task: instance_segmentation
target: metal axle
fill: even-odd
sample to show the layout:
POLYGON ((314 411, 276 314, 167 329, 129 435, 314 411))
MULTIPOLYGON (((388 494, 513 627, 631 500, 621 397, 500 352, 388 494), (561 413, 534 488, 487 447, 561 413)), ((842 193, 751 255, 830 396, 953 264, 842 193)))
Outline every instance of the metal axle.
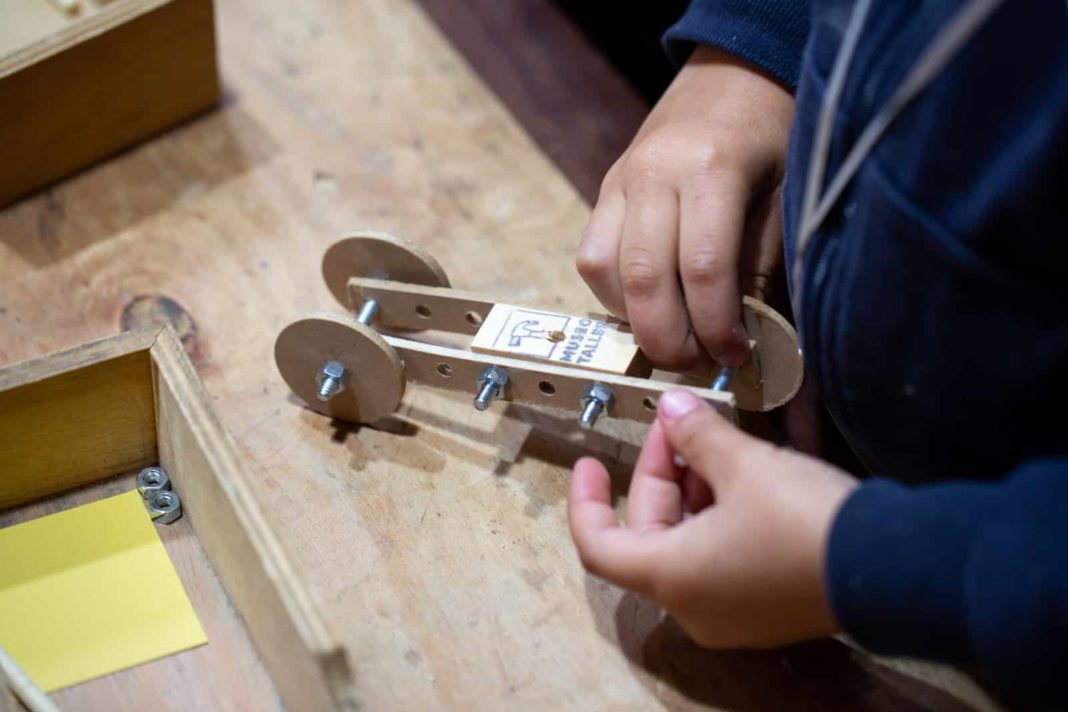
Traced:
POLYGON ((378 311, 378 302, 372 298, 364 301, 357 315, 357 321, 366 326, 370 326, 371 322, 378 311))

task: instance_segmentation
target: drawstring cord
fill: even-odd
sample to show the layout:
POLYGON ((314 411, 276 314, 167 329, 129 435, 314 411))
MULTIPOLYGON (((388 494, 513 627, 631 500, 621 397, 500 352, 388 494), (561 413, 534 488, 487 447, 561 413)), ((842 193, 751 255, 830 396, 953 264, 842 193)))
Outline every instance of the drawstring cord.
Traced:
POLYGON ((849 67, 871 5, 871 0, 859 0, 853 10, 830 76, 827 93, 821 105, 804 191, 799 231, 793 266, 795 319, 800 319, 803 289, 803 262, 806 250, 813 235, 825 219, 878 141, 904 108, 931 83, 1004 0, 968 0, 930 42, 888 101, 868 123, 832 178, 826 191, 820 197, 834 122, 849 67))

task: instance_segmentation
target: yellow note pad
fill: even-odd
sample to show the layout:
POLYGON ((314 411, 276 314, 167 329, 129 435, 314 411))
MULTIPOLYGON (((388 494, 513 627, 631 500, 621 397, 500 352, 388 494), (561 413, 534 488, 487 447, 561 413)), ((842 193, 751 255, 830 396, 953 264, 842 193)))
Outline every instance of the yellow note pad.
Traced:
POLYGON ((0 642, 40 688, 51 691, 206 643, 206 637, 138 492, 133 491, 0 530, 0 642))

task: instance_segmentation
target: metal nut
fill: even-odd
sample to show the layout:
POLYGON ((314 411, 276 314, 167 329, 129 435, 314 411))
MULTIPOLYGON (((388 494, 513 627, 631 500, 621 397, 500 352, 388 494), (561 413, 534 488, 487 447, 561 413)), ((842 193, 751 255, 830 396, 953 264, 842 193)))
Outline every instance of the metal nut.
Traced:
POLYGON ((161 491, 154 494, 148 501, 148 506, 151 518, 156 524, 169 524, 181 518, 182 514, 181 503, 177 493, 170 491, 161 491))
POLYGON ((137 476, 137 490, 144 499, 148 499, 158 492, 172 489, 168 474, 163 468, 154 466, 142 469, 137 476))

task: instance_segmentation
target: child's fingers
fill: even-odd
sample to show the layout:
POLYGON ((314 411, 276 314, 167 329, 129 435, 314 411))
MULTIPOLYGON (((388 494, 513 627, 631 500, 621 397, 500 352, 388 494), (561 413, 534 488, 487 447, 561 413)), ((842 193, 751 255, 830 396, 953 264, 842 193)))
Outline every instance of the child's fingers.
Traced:
POLYGON ((569 526, 581 561, 590 573, 626 588, 643 593, 651 592, 654 568, 660 558, 656 549, 656 534, 646 535, 621 527, 610 502, 610 485, 608 473, 601 463, 592 458, 582 458, 574 466, 568 501, 569 526))
POLYGON ((738 283, 738 265, 750 191, 749 183, 740 175, 722 170, 698 187, 689 187, 681 193, 680 235, 678 264, 689 316, 700 343, 716 361, 728 366, 740 366, 749 353, 748 339, 742 324, 738 283))
POLYGON ((678 246, 679 208, 678 197, 672 186, 650 179, 632 181, 627 190, 627 205, 619 258, 619 274, 626 303, 627 316, 638 344, 653 363, 659 366, 687 366, 702 359, 703 352, 690 328, 690 322, 678 277, 678 246))
POLYGON ((721 416, 708 404, 689 391, 682 389, 676 389, 661 395, 658 404, 658 420, 662 423, 666 439, 675 453, 688 463, 689 468, 705 479, 718 499, 722 488, 729 486, 735 472, 738 459, 750 448, 757 447, 761 443, 733 426, 721 416))
POLYGON ((664 435, 662 425, 654 421, 648 432, 632 476, 627 505, 627 528, 644 531, 668 528, 678 523, 682 517, 682 493, 679 480, 682 472, 673 462, 671 449, 664 435))
POLYGON ((771 277, 782 260, 782 246, 783 224, 781 186, 761 199, 760 203, 751 209, 747 219, 739 272, 741 293, 764 301, 771 277))
POLYGON ((583 279, 605 309, 621 319, 627 319, 626 307, 618 270, 620 247, 626 210, 626 199, 621 191, 615 190, 602 193, 592 213, 583 235, 576 257, 576 267, 583 279))
POLYGON ((698 474, 691 469, 686 468, 682 476, 681 481, 684 512, 692 514, 699 512, 714 503, 714 495, 707 482, 698 474))

